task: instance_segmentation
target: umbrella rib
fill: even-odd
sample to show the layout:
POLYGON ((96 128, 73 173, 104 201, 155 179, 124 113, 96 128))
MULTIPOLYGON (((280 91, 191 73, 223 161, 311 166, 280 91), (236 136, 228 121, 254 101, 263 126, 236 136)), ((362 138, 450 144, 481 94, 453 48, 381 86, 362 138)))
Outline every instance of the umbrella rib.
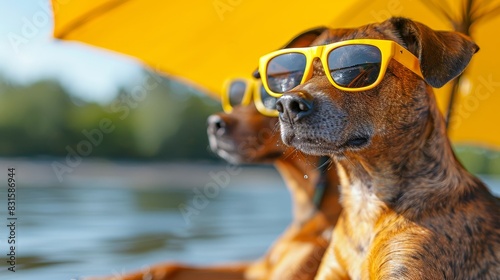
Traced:
MULTIPOLYGON (((456 31, 462 32, 467 35, 470 35, 470 27, 473 22, 472 16, 472 12, 474 4, 474 0, 465 0, 463 3, 462 10, 459 15, 460 18, 455 22, 453 22, 454 27, 456 31)), ((455 99, 459 89, 460 80, 464 73, 459 74, 453 81, 447 108, 445 122, 447 131, 449 128, 451 118, 452 119, 454 111, 455 99)))
POLYGON ((470 29, 471 25, 475 22, 472 16, 472 12, 474 4, 474 0, 466 0, 466 2, 465 6, 462 11, 462 17, 460 21, 461 25, 461 30, 458 30, 469 36, 470 36, 470 29))
MULTIPOLYGON (((470 15, 472 19, 476 17, 475 16, 476 14, 480 13, 481 9, 486 5, 480 6, 482 5, 477 4, 477 2, 474 3, 476 4, 471 6, 470 15)), ((486 1, 483 1, 483 5, 484 3, 486 1)))
POLYGON ((121 5, 125 3, 130 0, 115 0, 106 3, 91 10, 85 14, 77 18, 71 22, 61 31, 57 34, 57 38, 64 39, 70 33, 75 30, 79 28, 91 20, 104 14, 111 10, 116 8, 121 5))
POLYGON ((497 6, 488 11, 486 11, 477 15, 474 15, 472 19, 473 19, 473 23, 474 22, 481 20, 484 20, 493 16, 500 14, 500 5, 498 6, 497 6))

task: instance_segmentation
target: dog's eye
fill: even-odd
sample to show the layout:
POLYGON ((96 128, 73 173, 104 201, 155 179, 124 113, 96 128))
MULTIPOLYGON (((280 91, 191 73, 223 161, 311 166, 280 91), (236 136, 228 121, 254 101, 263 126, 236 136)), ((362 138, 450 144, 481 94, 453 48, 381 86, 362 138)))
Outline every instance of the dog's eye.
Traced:
POLYGON ((269 95, 263 86, 261 86, 260 90, 260 94, 262 102, 265 107, 269 109, 276 109, 276 106, 277 98, 273 97, 274 96, 269 95))
POLYGON ((231 84, 229 90, 228 95, 229 93, 229 102, 231 106, 236 106, 241 104, 243 100, 246 90, 246 85, 245 83, 240 81, 236 81, 231 84))
POLYGON ((367 86, 374 83, 377 79, 380 71, 380 64, 370 63, 358 65, 332 71, 331 72, 332 77, 335 82, 341 86, 351 88, 358 88, 362 87, 367 86))
POLYGON ((339 85, 343 87, 354 88, 359 88, 371 85, 376 81, 380 73, 381 59, 381 54, 379 49, 373 46, 365 45, 348 45, 332 50, 328 56, 328 65, 332 79, 339 85))
POLYGON ((290 90, 300 84, 305 71, 306 63, 306 58, 303 54, 299 53, 287 53, 275 57, 270 60, 267 67, 266 74, 269 88, 274 92, 278 93, 282 93, 290 90))

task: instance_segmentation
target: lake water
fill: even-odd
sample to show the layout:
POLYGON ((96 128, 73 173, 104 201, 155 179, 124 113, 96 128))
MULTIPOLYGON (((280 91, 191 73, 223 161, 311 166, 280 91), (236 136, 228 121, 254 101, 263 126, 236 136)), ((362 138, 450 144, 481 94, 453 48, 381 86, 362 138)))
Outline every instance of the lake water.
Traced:
MULTIPOLYGON (((290 222, 290 205, 289 196, 278 174, 271 168, 246 168, 230 174, 228 170, 235 170, 225 165, 123 164, 118 165, 106 162, 88 163, 79 167, 59 183, 48 162, 26 163, 22 161, 0 162, 0 185, 0 250, 2 266, 0 279, 37 279, 41 280, 72 279, 83 276, 98 275, 109 275, 136 270, 151 264, 167 261, 177 261, 195 264, 212 264, 235 261, 249 261, 260 257, 290 222), (6 264, 8 230, 6 194, 7 171, 8 166, 15 166, 18 184, 16 211, 16 273, 8 272, 6 264), (178 209, 184 205, 195 212, 189 217, 178 209), (199 194, 205 189, 209 191, 209 197, 200 200, 199 194), (222 186, 218 190, 207 186, 215 186, 214 182, 222 186), (226 178, 220 174, 229 174, 226 178)), ((496 193, 500 195, 500 180, 486 179, 496 193)))

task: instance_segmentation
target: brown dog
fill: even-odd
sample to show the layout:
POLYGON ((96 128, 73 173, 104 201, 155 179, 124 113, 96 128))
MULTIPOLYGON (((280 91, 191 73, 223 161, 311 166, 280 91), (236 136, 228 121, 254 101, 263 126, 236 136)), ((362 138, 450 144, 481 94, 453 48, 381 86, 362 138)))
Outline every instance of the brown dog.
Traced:
MULTIPOLYGON (((131 280, 154 279, 218 280, 227 279, 235 280, 252 279, 294 279, 303 280, 314 279, 325 251, 329 243, 331 232, 339 216, 341 210, 338 191, 339 181, 335 168, 330 168, 322 174, 319 165, 320 157, 304 155, 294 149, 283 145, 277 131, 278 119, 274 117, 267 117, 259 113, 253 103, 247 106, 235 106, 230 114, 222 113, 214 114, 208 118, 208 134, 212 150, 223 158, 233 163, 249 164, 273 163, 283 178, 291 194, 293 207, 293 221, 264 257, 254 263, 232 265, 205 267, 196 267, 170 263, 156 265, 135 273, 102 279, 131 280), (318 183, 324 184, 324 192, 318 207, 314 202, 318 183)), ((306 31, 287 43, 286 48, 307 46, 326 29, 322 28, 306 31)))
POLYGON ((287 144, 313 155, 331 155, 337 165, 341 182, 341 200, 344 210, 334 230, 331 243, 324 257, 317 279, 500 279, 500 204, 483 183, 465 170, 457 160, 447 137, 443 118, 437 107, 431 86, 440 87, 463 71, 478 47, 467 37, 455 32, 435 31, 420 23, 403 18, 393 18, 383 22, 345 30, 341 39, 326 32, 312 44, 321 45, 347 40, 364 38, 393 40, 417 56, 423 79, 392 58, 380 84, 370 90, 349 92, 337 89, 327 78, 322 65, 315 59, 311 77, 282 96, 278 102, 282 139, 287 144))

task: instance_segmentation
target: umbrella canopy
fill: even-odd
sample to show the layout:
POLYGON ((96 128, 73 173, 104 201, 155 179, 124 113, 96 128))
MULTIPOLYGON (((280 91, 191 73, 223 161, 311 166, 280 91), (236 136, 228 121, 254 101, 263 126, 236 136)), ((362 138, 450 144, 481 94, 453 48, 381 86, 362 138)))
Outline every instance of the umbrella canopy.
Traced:
POLYGON ((453 110, 449 132, 454 143, 471 143, 500 148, 500 116, 495 109, 500 106, 500 55, 497 51, 500 41, 496 27, 500 25, 500 0, 463 0, 417 0, 411 1, 391 0, 331 1, 319 0, 282 2, 278 1, 206 0, 184 1, 133 0, 66 1, 52 0, 55 22, 54 36, 59 39, 79 41, 139 58, 155 70, 197 85, 206 93, 217 97, 225 79, 230 76, 248 76, 256 69, 259 56, 281 47, 291 38, 301 31, 319 26, 326 26, 334 28, 359 26, 371 22, 382 21, 392 16, 405 16, 426 24, 434 29, 457 30, 470 34, 481 48, 460 80, 436 91, 440 106, 446 114, 451 93, 454 89, 453 110))
POLYGON ((261 55, 280 47, 296 34, 305 29, 326 24, 332 20, 332 16, 336 12, 319 14, 314 11, 326 1, 312 0, 308 9, 303 9, 289 2, 285 5, 278 1, 253 1, 231 0, 168 1, 150 0, 124 0, 68 1, 63 4, 58 4, 58 0, 53 0, 55 23, 54 37, 62 39, 79 41, 139 58, 154 69, 196 83, 209 94, 218 96, 225 79, 230 76, 249 76, 256 68, 261 55))

